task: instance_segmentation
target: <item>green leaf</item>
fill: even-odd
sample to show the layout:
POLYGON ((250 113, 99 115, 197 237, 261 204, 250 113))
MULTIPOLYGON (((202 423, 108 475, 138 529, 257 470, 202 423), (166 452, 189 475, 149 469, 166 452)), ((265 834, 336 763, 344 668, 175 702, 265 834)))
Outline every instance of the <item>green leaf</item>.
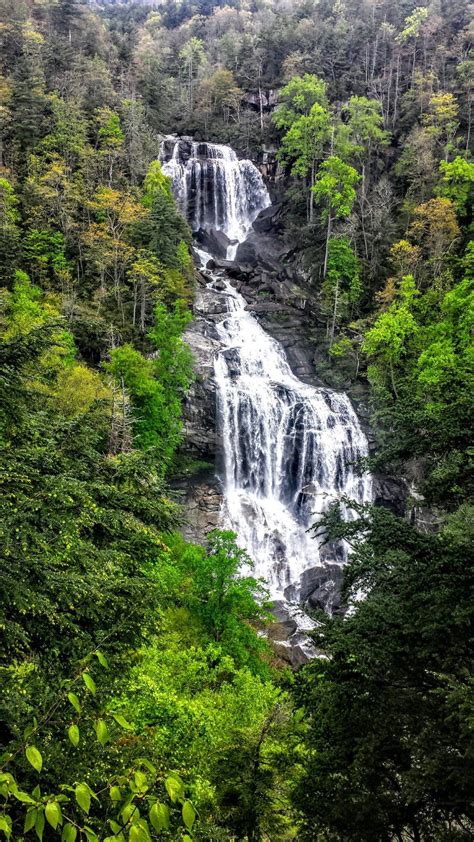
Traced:
POLYGON ((84 827, 84 831, 86 835, 88 842, 99 842, 99 839, 95 832, 90 828, 88 827, 84 827))
POLYGON ((124 824, 127 824, 132 818, 132 821, 139 818, 139 812, 135 804, 131 803, 126 803, 121 812, 121 817, 124 824))
POLYGON ((10 817, 5 815, 0 815, 0 831, 2 831, 8 839, 10 838, 12 829, 12 822, 10 817))
POLYGON ((101 666, 106 669, 108 668, 108 662, 106 658, 103 654, 103 653, 98 650, 95 653, 95 654, 101 666))
POLYGON ((182 842, 192 842, 192 841, 191 837, 187 834, 184 834, 182 838, 182 842))
POLYGON ((78 713, 82 712, 81 711, 81 707, 80 702, 76 694, 72 693, 74 692, 69 692, 67 696, 67 697, 69 701, 76 711, 78 713))
POLYGON ((91 800, 91 795, 89 787, 85 783, 81 783, 76 786, 75 791, 75 797, 78 804, 87 814, 89 813, 91 800))
POLYGON ((184 796, 184 787, 183 783, 178 775, 173 775, 168 777, 165 781, 165 786, 168 794, 172 802, 174 803, 178 800, 184 796))
POLYGON ((43 765, 42 756, 39 750, 34 746, 26 746, 26 756, 28 760, 31 765, 36 771, 41 772, 42 766, 43 765))
POLYGON ((104 747, 110 739, 109 731, 106 723, 103 719, 99 719, 96 724, 95 727, 97 738, 99 742, 104 747))
POLYGON ((168 830, 170 826, 170 813, 169 808, 165 805, 158 802, 151 807, 149 814, 149 817, 152 825, 156 831, 168 830))
POLYGON ((63 829, 61 838, 62 842, 75 842, 77 834, 77 830, 75 826, 66 822, 63 829))
POLYGON ((21 791, 17 790, 13 792, 13 796, 18 800, 24 803, 33 804, 37 803, 36 802, 28 793, 21 791))
POLYGON ((36 808, 33 808, 28 810, 25 817, 24 826, 24 833, 28 833, 35 825, 35 823, 38 811, 36 808))
POLYGON ((131 827, 129 833, 129 842, 150 842, 150 837, 147 824, 143 819, 138 823, 134 823, 131 827))
POLYGON ((133 726, 120 714, 114 714, 116 713, 112 714, 115 720, 120 726, 126 730, 132 730, 133 726))
POLYGON ((118 803, 122 800, 122 794, 119 786, 111 786, 110 789, 110 797, 113 803, 117 804, 118 803))
POLYGON ((45 824, 45 818, 43 810, 39 810, 36 817, 35 824, 35 830, 37 835, 41 842, 42 842, 43 835, 45 824))
POLYGON ((80 734, 78 726, 74 723, 68 728, 68 736, 70 741, 74 747, 78 746, 80 738, 80 734))
POLYGON ((82 676, 85 685, 87 689, 92 695, 96 695, 96 685, 94 681, 89 673, 85 672, 82 676))
POLYGON ((147 778, 145 774, 139 770, 134 773, 134 782, 136 786, 138 791, 142 792, 147 789, 147 778))
POLYGON ((109 824, 112 830, 115 835, 121 833, 122 827, 119 823, 113 820, 109 820, 109 824))
POLYGON ((45 815, 46 819, 51 826, 56 829, 58 825, 62 823, 62 814, 60 806, 56 801, 46 803, 45 811, 45 815))
POLYGON ((155 765, 152 763, 146 758, 139 758, 138 763, 144 766, 150 771, 153 776, 156 776, 157 772, 155 765))
POLYGON ((191 830, 194 824, 196 816, 196 812, 191 802, 189 801, 185 801, 182 808, 182 814, 184 823, 189 831, 191 830))

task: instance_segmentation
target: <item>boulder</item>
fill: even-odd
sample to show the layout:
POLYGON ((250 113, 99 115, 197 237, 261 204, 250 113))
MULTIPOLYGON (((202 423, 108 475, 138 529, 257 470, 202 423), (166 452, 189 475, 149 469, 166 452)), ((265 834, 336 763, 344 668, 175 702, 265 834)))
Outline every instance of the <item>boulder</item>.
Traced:
POLYGON ((213 228, 205 229, 201 229, 196 233, 195 237, 198 243, 207 251, 212 254, 214 258, 226 258, 228 248, 232 243, 232 242, 223 231, 213 228))
POLYGON ((216 314, 223 314, 227 312, 227 306, 224 296, 217 296, 213 290, 208 288, 197 290, 193 308, 194 314, 197 317, 207 318, 216 314))
POLYGON ((236 261, 231 261, 226 259, 220 258, 214 258, 212 261, 212 268, 215 269, 225 271, 228 276, 233 277, 239 277, 245 274, 249 274, 249 269, 244 270, 236 261))
POLYGON ((281 219, 282 215, 282 208, 281 203, 276 203, 263 210, 253 222, 253 229, 258 232, 266 232, 264 233, 281 231, 283 228, 283 224, 281 219))
POLYGON ((257 267, 262 270, 271 272, 277 274, 281 269, 281 260, 284 252, 284 248, 278 237, 254 230, 252 230, 248 235, 245 241, 239 244, 235 258, 236 262, 242 265, 257 267))

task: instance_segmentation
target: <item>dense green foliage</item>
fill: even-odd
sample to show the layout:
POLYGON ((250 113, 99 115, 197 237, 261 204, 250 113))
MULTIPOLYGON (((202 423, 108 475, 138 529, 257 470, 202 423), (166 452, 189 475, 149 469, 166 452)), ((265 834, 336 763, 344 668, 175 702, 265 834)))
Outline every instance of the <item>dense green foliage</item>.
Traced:
POLYGON ((117 840, 332 840, 445 842, 472 838, 472 565, 468 540, 472 519, 473 313, 474 301, 471 6, 464 0, 418 6, 411 0, 256 0, 166 0, 158 5, 70 0, 0 0, 0 683, 0 834, 10 839, 117 840), (330 376, 369 395, 376 449, 370 464, 401 479, 409 491, 404 519, 383 508, 360 508, 356 522, 343 524, 335 507, 317 529, 330 540, 344 537, 354 546, 346 577, 346 599, 358 604, 344 620, 324 617, 314 636, 325 655, 291 678, 261 635, 268 620, 264 586, 248 575, 248 559, 232 533, 214 532, 205 548, 187 543, 177 532, 185 516, 170 489, 180 461, 182 401, 193 379, 191 356, 183 340, 193 294, 191 236, 156 157, 160 136, 170 132, 232 144, 240 154, 263 160, 282 205, 283 232, 313 304, 315 341, 330 376))
POLYGON ((359 509, 360 520, 349 525, 341 523, 333 512, 326 522, 330 536, 347 538, 357 546, 345 581, 349 599, 362 591, 369 595, 346 621, 327 621, 318 632, 318 643, 330 657, 306 668, 300 682, 299 697, 311 718, 305 778, 297 796, 306 818, 303 838, 314 839, 314 833, 329 827, 336 838, 362 840, 403 839, 470 839, 473 818, 470 785, 474 771, 470 737, 472 709, 472 583, 469 579, 471 530, 466 527, 470 513, 467 506, 449 518, 439 535, 425 535, 383 509, 359 509))

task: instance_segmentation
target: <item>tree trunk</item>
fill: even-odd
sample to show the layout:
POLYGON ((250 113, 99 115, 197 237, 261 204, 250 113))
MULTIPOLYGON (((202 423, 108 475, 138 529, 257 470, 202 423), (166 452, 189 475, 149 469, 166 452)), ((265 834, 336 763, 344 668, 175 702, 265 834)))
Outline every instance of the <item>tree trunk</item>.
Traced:
POLYGON ((332 228, 332 224, 331 207, 329 207, 328 212, 328 220, 326 236, 326 241, 324 263, 323 274, 323 278, 325 278, 327 274, 328 261, 329 243, 331 235, 332 228))
POLYGON ((260 84, 259 85, 259 105, 260 119, 260 123, 261 133, 263 134, 264 129, 263 108, 263 93, 260 84))
POLYGON ((471 132, 472 122, 472 100, 469 95, 468 114, 468 123, 466 143, 466 151, 469 151, 470 147, 471 132))
POLYGON ((400 52, 397 56, 396 77, 395 85, 394 104, 394 109, 393 114, 392 125, 395 126, 397 118, 398 108, 399 91, 400 71, 400 52))
POLYGON ((310 196, 309 199, 309 220, 311 224, 313 222, 314 214, 314 195, 313 190, 315 175, 315 163, 313 159, 311 170, 310 196))
POLYGON ((329 349, 331 349, 334 342, 335 329, 336 325, 337 317, 337 313, 339 294, 339 279, 336 281, 336 285, 334 293, 334 302, 332 320, 330 333, 329 338, 329 349))
POLYGON ((392 389, 396 400, 398 400, 398 394, 395 382, 393 365, 393 361, 391 359, 390 361, 390 373, 392 389))
MULTIPOLYGON (((368 262, 369 259, 369 255, 367 235, 366 231, 365 222, 366 189, 366 170, 365 163, 362 164, 361 193, 360 207, 361 211, 361 222, 364 245, 365 257, 368 262)), ((370 161, 370 149, 368 155, 370 161)))
POLYGON ((146 282, 144 278, 142 278, 140 286, 140 292, 141 296, 140 303, 140 329, 143 334, 145 332, 146 310, 146 282))
POLYGON ((137 299, 138 299, 138 289, 137 284, 134 284, 133 293, 133 307, 132 324, 134 328, 136 325, 137 299))

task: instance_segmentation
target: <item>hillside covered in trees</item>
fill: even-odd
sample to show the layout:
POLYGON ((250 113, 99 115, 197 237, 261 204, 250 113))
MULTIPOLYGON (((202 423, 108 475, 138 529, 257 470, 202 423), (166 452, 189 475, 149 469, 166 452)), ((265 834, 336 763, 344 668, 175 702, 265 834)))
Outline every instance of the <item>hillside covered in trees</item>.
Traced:
MULTIPOLYGON (((66 0, 0 0, 0 683, 0 838, 92 842, 170 840, 460 842, 474 836, 472 477, 474 254, 472 234, 473 6, 462 0, 305 0, 165 0, 155 3, 66 0), (183 410, 198 373, 186 338, 198 284, 193 238, 159 158, 161 141, 170 135, 227 145, 259 167, 278 213, 269 224, 278 226, 295 301, 306 296, 305 327, 318 380, 356 396, 365 412, 372 446, 363 466, 400 494, 353 505, 353 520, 342 517, 347 500, 331 505, 310 532, 317 544, 350 547, 342 594, 348 612, 311 612, 316 656, 295 672, 273 647, 267 633, 274 624, 266 583, 256 578, 238 534, 222 527, 193 544, 182 536, 190 516, 179 490, 203 467, 186 446, 183 410)), ((270 301, 277 282, 256 293, 270 301)))

